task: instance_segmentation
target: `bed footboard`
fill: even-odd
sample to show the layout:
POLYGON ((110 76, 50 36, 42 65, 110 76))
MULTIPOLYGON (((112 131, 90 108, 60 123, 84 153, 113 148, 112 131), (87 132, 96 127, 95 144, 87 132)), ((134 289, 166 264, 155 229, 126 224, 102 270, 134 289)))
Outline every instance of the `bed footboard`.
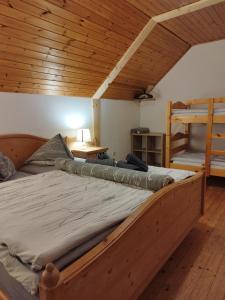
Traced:
POLYGON ((156 193, 128 218, 113 232, 103 241, 85 255, 61 272, 58 272, 53 265, 48 265, 46 269, 43 273, 40 285, 40 300, 57 300, 61 299, 72 300, 96 300, 105 299, 109 300, 122 299, 124 300, 137 299, 144 289, 189 232, 203 213, 204 205, 204 178, 203 173, 199 173, 194 176, 181 182, 176 183, 164 188, 156 193))

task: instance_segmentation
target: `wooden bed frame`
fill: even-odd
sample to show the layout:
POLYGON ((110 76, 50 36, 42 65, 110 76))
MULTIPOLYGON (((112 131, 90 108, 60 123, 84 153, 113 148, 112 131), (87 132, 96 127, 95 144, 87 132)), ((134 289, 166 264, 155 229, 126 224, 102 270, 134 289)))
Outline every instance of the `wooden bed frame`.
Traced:
POLYGON ((0 138, 0 152, 2 152, 12 160, 17 169, 18 169, 22 166, 26 159, 27 159, 42 145, 47 141, 47 139, 31 135, 23 134, 10 134, 6 135, 1 135, 0 138))
POLYGON ((195 99, 189 100, 182 102, 175 102, 169 101, 168 104, 167 114, 166 145, 166 167, 169 168, 183 169, 195 171, 204 171, 207 176, 211 175, 216 176, 220 176, 225 177, 225 169, 213 168, 210 167, 211 155, 225 155, 225 150, 212 150, 212 139, 225 139, 225 133, 219 133, 213 134, 212 129, 214 124, 225 124, 225 115, 214 115, 214 105, 217 103, 225 103, 225 98, 211 98, 209 99, 195 99), (205 145, 205 161, 204 166, 185 165, 172 163, 171 159, 173 155, 189 148, 190 140, 191 124, 195 123, 202 124, 207 124, 207 135, 205 145), (192 115, 190 116, 186 115, 173 116, 172 111, 174 109, 187 109, 195 105, 207 105, 208 114, 203 116, 204 115, 192 115), (172 130, 172 125, 177 123, 182 124, 185 126, 184 132, 173 135, 172 130), (180 144, 177 146, 178 142, 180 144))
MULTIPOLYGON (((125 300, 132 299, 137 299, 138 297, 174 251, 193 227, 203 213, 204 209, 204 197, 205 183, 203 173, 199 172, 194 176, 180 182, 171 184, 157 192, 153 195, 119 226, 103 241, 87 253, 60 272, 56 268, 53 264, 48 264, 42 274, 39 289, 40 300, 59 300, 63 299, 70 300, 96 300, 105 299, 110 300, 121 299, 125 300)), ((29 155, 45 142, 45 139, 37 137, 25 135, 8 135, 6 136, 0 136, 0 150, 11 157, 14 162, 19 166, 29 155)), ((10 299, 0 290, 0 300, 10 299)))

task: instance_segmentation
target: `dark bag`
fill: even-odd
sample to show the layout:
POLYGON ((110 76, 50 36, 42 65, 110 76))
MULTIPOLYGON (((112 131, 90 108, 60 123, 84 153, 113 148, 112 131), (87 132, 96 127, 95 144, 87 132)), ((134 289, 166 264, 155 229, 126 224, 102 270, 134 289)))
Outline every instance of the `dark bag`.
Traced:
POLYGON ((133 154, 128 154, 126 158, 127 163, 130 164, 134 165, 138 167, 138 169, 135 169, 141 171, 146 172, 148 171, 148 167, 143 161, 133 154))

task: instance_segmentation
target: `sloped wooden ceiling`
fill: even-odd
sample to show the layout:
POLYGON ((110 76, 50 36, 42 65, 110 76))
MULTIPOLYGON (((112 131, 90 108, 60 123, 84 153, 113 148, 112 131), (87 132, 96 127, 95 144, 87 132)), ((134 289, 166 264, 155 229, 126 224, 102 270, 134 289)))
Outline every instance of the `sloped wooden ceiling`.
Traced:
POLYGON ((225 38, 225 2, 204 9, 199 11, 188 14, 184 16, 173 19, 162 23, 163 26, 191 45, 213 41, 223 39, 225 38))
POLYGON ((100 84, 108 74, 121 56, 129 46, 148 20, 147 16, 125 1, 109 0, 96 0, 75 0, 52 0, 48 1, 42 0, 0 0, 0 90, 3 91, 67 95, 86 96, 92 96, 100 84))
POLYGON ((199 1, 197 0, 126 0, 131 4, 150 17, 151 17, 176 9, 184 6, 199 1))
MULTIPOLYGON (((0 91, 34 93, 55 95, 92 96, 96 91, 151 17, 198 1, 187 0, 89 0, 0 0, 0 91)), ((103 96, 107 98, 132 99, 136 91, 158 82, 193 44, 225 38, 224 3, 223 3, 158 24, 111 85, 103 96)))

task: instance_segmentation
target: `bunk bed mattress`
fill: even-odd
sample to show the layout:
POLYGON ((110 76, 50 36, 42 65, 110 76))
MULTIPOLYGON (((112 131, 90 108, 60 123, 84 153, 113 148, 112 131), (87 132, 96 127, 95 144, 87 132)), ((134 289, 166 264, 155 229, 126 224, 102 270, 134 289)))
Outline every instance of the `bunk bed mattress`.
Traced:
MULTIPOLYGON (((186 165, 199 166, 203 166, 205 162, 205 153, 203 152, 195 152, 187 151, 182 153, 181 153, 174 156, 172 158, 173 163, 178 164, 186 165)), ((221 169, 225 169, 225 156, 217 156, 213 155, 211 158, 211 167, 221 169)))
MULTIPOLYGON (((208 110, 207 108, 204 108, 200 109, 173 109, 172 111, 172 115, 174 116, 178 115, 179 117, 180 115, 191 116, 196 115, 203 116, 208 114, 208 110)), ((225 108, 218 108, 214 110, 214 115, 225 115, 225 108)))

